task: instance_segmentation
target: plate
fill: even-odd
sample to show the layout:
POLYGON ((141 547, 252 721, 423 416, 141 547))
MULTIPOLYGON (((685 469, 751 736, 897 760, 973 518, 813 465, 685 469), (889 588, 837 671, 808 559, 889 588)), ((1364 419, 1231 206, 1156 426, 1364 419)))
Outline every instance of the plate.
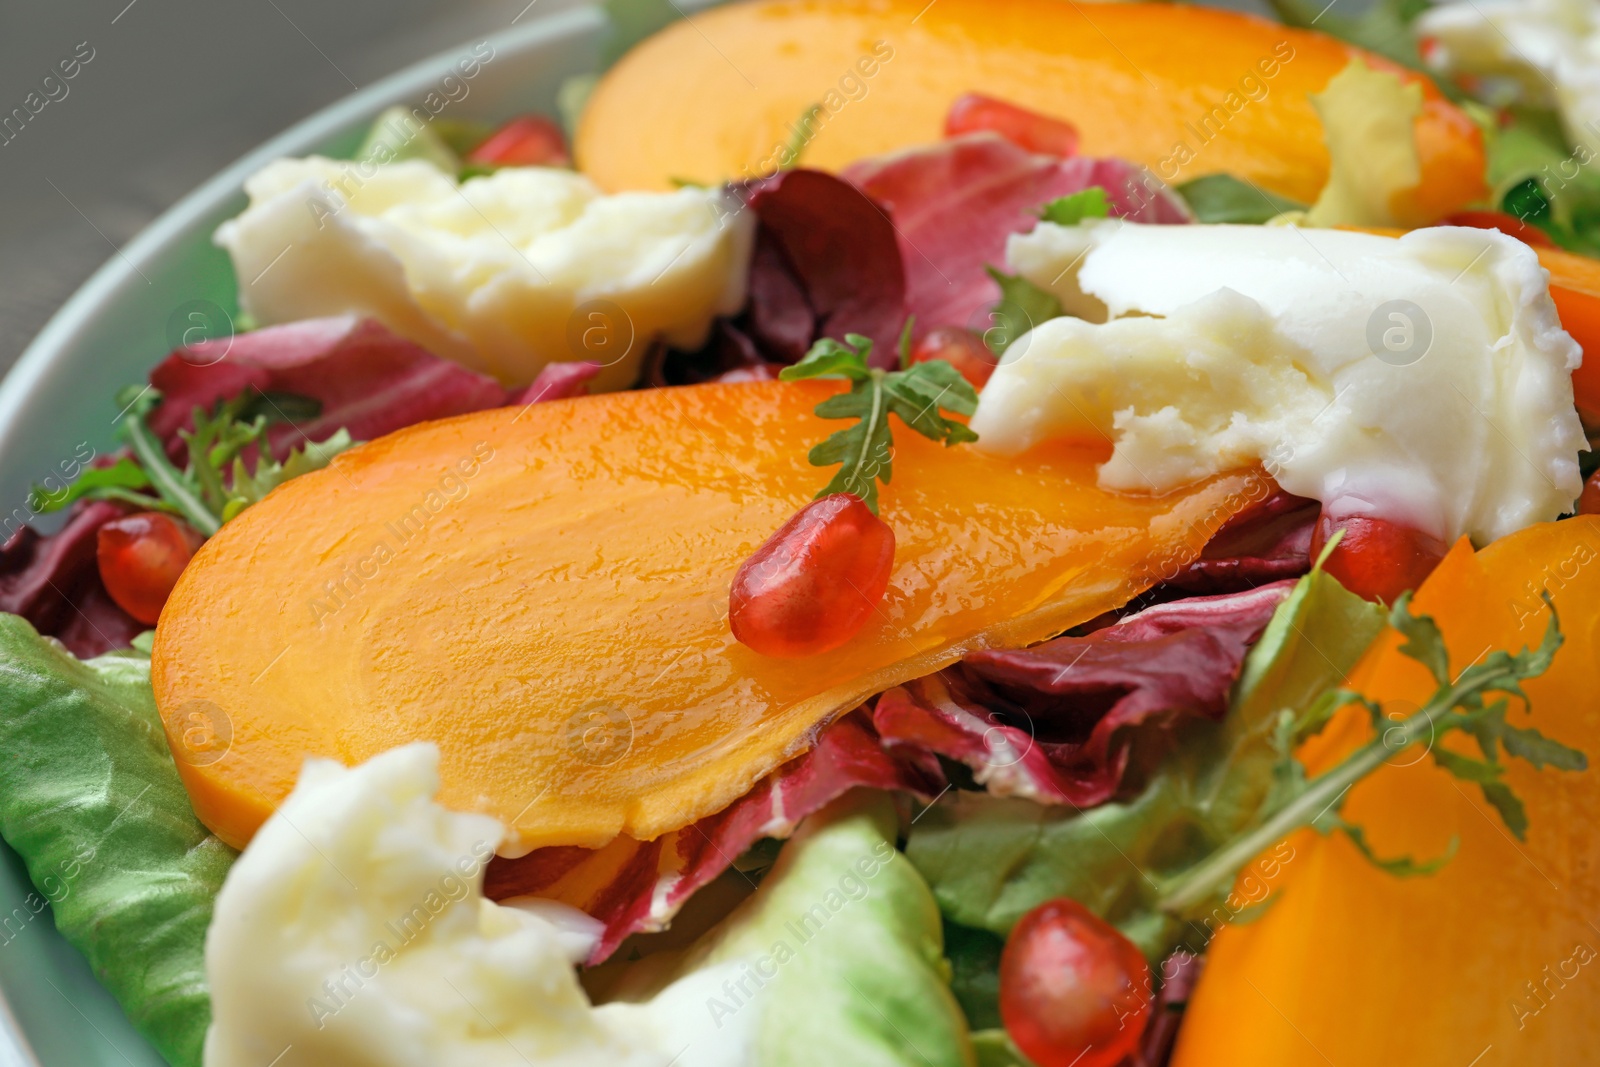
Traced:
MULTIPOLYGON (((494 121, 528 110, 553 113, 557 90, 564 79, 596 68, 607 24, 599 9, 570 0, 547 0, 514 28, 435 55, 341 100, 263 144, 177 203, 94 274, 52 318, 0 385, 0 504, 8 534, 28 518, 28 489, 87 446, 102 454, 115 448, 116 388, 143 379, 191 325, 237 315, 235 284, 227 255, 210 242, 213 230, 245 207, 243 180, 273 158, 319 153, 346 157, 358 146, 373 118, 388 106, 425 104, 431 92, 446 102, 437 117, 494 121), (471 79, 462 79, 455 66, 486 39, 494 53, 471 79)), ((79 954, 56 933, 47 903, 36 893, 17 854, 0 844, 0 1067, 163 1067, 164 1060, 135 1032, 79 954)), ((691 11, 711 5, 703 2, 682 4, 691 11)))

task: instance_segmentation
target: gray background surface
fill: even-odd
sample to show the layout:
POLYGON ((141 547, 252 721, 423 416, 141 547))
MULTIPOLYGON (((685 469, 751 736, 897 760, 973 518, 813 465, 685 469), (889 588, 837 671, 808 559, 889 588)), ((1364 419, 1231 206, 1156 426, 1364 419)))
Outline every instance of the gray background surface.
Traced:
POLYGON ((253 146, 334 100, 424 56, 549 10, 571 6, 573 0, 247 0, 6 0, 0 0, 0 115, 10 114, 83 41, 95 50, 60 100, 47 104, 12 141, 0 145, 0 374, 8 368, 57 307, 104 261, 172 203, 253 146))

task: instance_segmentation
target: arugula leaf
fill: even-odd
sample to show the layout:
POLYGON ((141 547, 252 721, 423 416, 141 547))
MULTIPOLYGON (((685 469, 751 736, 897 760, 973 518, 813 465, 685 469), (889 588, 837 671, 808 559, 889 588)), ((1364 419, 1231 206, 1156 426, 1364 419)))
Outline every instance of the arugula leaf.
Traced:
POLYGON ((1270 193, 1253 184, 1227 174, 1211 174, 1180 184, 1176 188, 1200 223, 1262 224, 1286 212, 1307 210, 1307 205, 1270 193))
POLYGON ((223 522, 230 521, 247 507, 262 500, 272 489, 298 476, 326 467, 336 455, 356 445, 346 428, 341 428, 321 443, 308 442, 304 447, 292 450, 283 462, 272 461, 264 455, 258 459, 254 473, 247 469, 242 459, 233 459, 231 479, 222 513, 223 522))
POLYGON ((132 503, 147 508, 159 506, 163 503, 136 491, 149 488, 150 482, 142 469, 131 458, 124 456, 111 466, 87 469, 71 484, 53 493, 40 486, 34 486, 30 493, 30 508, 36 513, 48 513, 60 510, 80 499, 115 500, 132 503))
POLYGON ((1000 287, 1001 298, 990 314, 995 324, 985 331, 982 338, 996 356, 1002 356, 1012 343, 1044 321, 1062 316, 1064 311, 1058 298, 1019 275, 1008 275, 992 267, 986 267, 987 272, 1000 287))
MULTIPOLYGON (((948 446, 978 439, 965 424, 941 416, 940 409, 970 416, 977 408, 977 392, 947 361, 931 360, 891 372, 869 366, 872 339, 850 333, 843 344, 829 337, 818 341, 800 362, 781 371, 780 379, 842 378, 852 382, 850 391, 830 396, 814 409, 821 418, 857 420, 850 428, 838 431, 811 449, 808 458, 814 466, 842 465, 816 498, 843 492, 859 496, 876 515, 878 508, 877 482, 891 483, 893 438, 887 418, 891 412, 912 430, 948 446)), ((908 344, 909 331, 902 336, 902 348, 908 344)))
POLYGON ((1341 816, 1342 803, 1351 786, 1410 746, 1430 740, 1434 761, 1450 774, 1479 786, 1514 835, 1526 833, 1527 812, 1504 780, 1502 753, 1538 766, 1580 771, 1588 765, 1585 755, 1532 729, 1507 723, 1508 700, 1522 697, 1521 682, 1546 671, 1562 639, 1554 612, 1541 645, 1515 653, 1494 651, 1453 677, 1438 627, 1427 617, 1411 615, 1406 596, 1389 613, 1352 595, 1321 569, 1321 560, 1281 605, 1243 666, 1230 710, 1222 723, 1191 722, 1137 795, 1087 810, 1041 806, 1029 800, 962 791, 946 797, 918 817, 906 853, 924 874, 950 921, 1004 935, 1025 912, 1052 897, 1071 896, 1118 927, 1154 961, 1180 945, 1199 950, 1216 928, 1251 914, 1250 902, 1229 895, 1246 865, 1271 863, 1296 828, 1344 834, 1372 863, 1396 876, 1427 874, 1449 860, 1454 849, 1427 860, 1375 855, 1362 829, 1341 816), (1339 685, 1386 622, 1404 637, 1400 651, 1428 667, 1439 684, 1422 709, 1402 720, 1387 719, 1383 706, 1339 685), (1312 778, 1295 756, 1300 745, 1351 704, 1366 708, 1376 735, 1331 769, 1312 778), (1471 758, 1436 742, 1456 730, 1477 741, 1483 758, 1471 758))
POLYGON ((1056 198, 1043 205, 1039 213, 1042 220, 1065 226, 1076 225, 1086 219, 1110 217, 1110 206, 1105 189, 1099 186, 1093 186, 1072 194, 1056 198))
POLYGON ((293 450, 281 463, 273 460, 267 447, 267 430, 276 423, 307 421, 320 415, 320 401, 294 394, 248 390, 206 411, 197 407, 193 413, 194 429, 178 431, 188 448, 189 464, 180 472, 167 457, 165 448, 148 425, 147 417, 163 398, 150 388, 130 386, 119 392, 118 401, 126 410, 118 431, 132 452, 110 467, 85 470, 70 486, 53 495, 34 489, 35 511, 55 511, 79 499, 117 500, 148 510, 162 510, 180 516, 207 537, 285 480, 326 466, 335 455, 357 444, 343 427, 324 441, 293 450), (253 471, 243 462, 242 454, 253 447, 258 452, 253 471))

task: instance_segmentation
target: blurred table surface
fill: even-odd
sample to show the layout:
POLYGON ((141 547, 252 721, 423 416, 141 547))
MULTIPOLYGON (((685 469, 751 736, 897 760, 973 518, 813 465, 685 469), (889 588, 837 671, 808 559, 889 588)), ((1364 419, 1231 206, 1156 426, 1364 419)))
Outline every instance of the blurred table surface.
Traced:
POLYGON ((187 0, 0 0, 0 115, 9 115, 75 49, 94 56, 66 85, 66 95, 49 103, 13 138, 0 144, 0 374, 7 370, 56 309, 100 265, 175 201, 260 142, 337 99, 424 56, 581 0, 187 0))

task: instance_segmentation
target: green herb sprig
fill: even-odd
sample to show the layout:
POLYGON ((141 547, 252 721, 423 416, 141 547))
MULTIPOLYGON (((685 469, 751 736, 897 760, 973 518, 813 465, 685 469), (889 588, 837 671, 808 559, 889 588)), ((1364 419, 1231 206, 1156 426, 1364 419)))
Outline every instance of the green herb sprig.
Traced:
POLYGON ((811 449, 808 458, 814 466, 840 465, 840 469, 816 497, 848 492, 861 498, 875 514, 878 510, 878 482, 891 483, 893 440, 887 417, 893 412, 908 428, 948 446, 979 439, 964 423, 941 416, 941 409, 970 417, 977 409, 977 392, 950 363, 940 360, 910 363, 910 322, 900 341, 900 370, 887 371, 868 365, 874 341, 859 334, 847 334, 844 343, 828 338, 817 341, 800 362, 781 371, 781 379, 842 378, 852 382, 850 391, 829 397, 814 409, 821 418, 858 420, 853 426, 835 433, 811 449))
POLYGON ((216 405, 210 412, 194 408, 194 430, 179 431, 187 446, 189 461, 181 472, 168 458, 161 442, 148 423, 148 416, 162 400, 159 391, 131 386, 117 397, 126 410, 118 430, 130 453, 109 467, 87 469, 70 485, 53 493, 36 485, 30 503, 37 513, 57 511, 80 499, 112 500, 178 515, 207 537, 278 485, 301 474, 326 466, 335 455, 357 444, 343 427, 324 441, 293 450, 281 463, 271 458, 265 440, 272 424, 315 418, 321 411, 317 400, 290 394, 271 394, 250 390, 216 405), (252 470, 241 457, 253 445, 259 452, 252 470))
POLYGON ((1179 917, 1205 905, 1226 888, 1249 861, 1293 831, 1308 826, 1324 834, 1343 832, 1370 861, 1393 875, 1417 875, 1436 871, 1454 852, 1454 842, 1444 856, 1420 862, 1408 857, 1384 858, 1373 854, 1363 831, 1343 818, 1341 808, 1351 786, 1413 746, 1425 742, 1435 763, 1456 778, 1477 785, 1509 829, 1521 841, 1529 825, 1523 803, 1503 779, 1506 768, 1500 753, 1542 767, 1581 772, 1588 766, 1584 753, 1542 735, 1537 729, 1512 725, 1506 717, 1511 697, 1528 704, 1520 684, 1546 672, 1563 640, 1554 604, 1544 595, 1551 616, 1540 646, 1514 653, 1498 649, 1453 676, 1443 638, 1432 617, 1410 614, 1410 593, 1398 597, 1387 621, 1406 639, 1398 651, 1428 668, 1439 688, 1420 710, 1397 722, 1386 717, 1381 704, 1344 687, 1329 690, 1300 714, 1286 708, 1277 714, 1272 740, 1279 754, 1274 784, 1254 825, 1169 882, 1156 906, 1179 917), (1331 770, 1309 779, 1294 752, 1323 729, 1339 710, 1354 705, 1368 710, 1376 736, 1331 770), (1483 759, 1475 759, 1441 746, 1442 737, 1458 730, 1474 739, 1483 759))

